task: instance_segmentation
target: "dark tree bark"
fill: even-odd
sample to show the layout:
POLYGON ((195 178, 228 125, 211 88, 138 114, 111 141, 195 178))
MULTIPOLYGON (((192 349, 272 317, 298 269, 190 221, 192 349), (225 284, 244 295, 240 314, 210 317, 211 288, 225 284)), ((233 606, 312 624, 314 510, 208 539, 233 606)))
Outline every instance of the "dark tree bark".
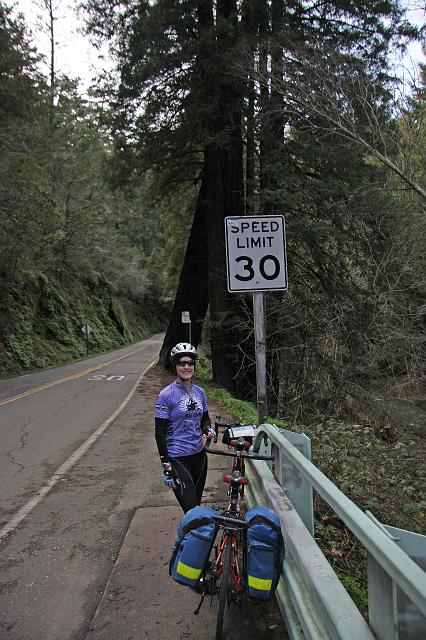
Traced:
POLYGON ((281 89, 284 70, 283 59, 283 40, 286 34, 283 34, 283 17, 284 9, 283 0, 272 0, 271 9, 271 84, 270 107, 271 115, 269 119, 271 131, 270 132, 272 151, 280 151, 284 140, 284 133, 285 121, 283 118, 283 98, 281 89), (277 87, 277 78, 279 81, 277 87))
MULTIPOLYGON (((194 218, 179 281, 173 308, 160 354, 160 363, 167 368, 170 368, 169 354, 172 347, 179 342, 188 339, 187 329, 181 324, 181 311, 189 311, 191 319, 191 341, 194 346, 198 346, 206 313, 209 305, 208 279, 209 265, 209 257, 208 236, 205 206, 207 187, 210 182, 207 172, 204 168, 202 181, 197 201, 194 218)), ((197 5, 199 47, 196 64, 198 80, 195 90, 199 95, 199 99, 202 104, 207 102, 209 97, 209 79, 210 57, 214 27, 213 16, 212 0, 198 0, 197 5)))
POLYGON ((231 391, 235 390, 235 360, 232 353, 235 348, 234 331, 234 306, 237 302, 227 290, 226 279, 226 256, 224 234, 224 218, 230 215, 244 215, 243 159, 242 146, 242 116, 243 82, 238 80, 229 70, 238 33, 237 12, 237 4, 235 0, 221 0, 217 5, 216 26, 217 30, 216 51, 216 64, 209 67, 213 76, 209 85, 216 88, 219 101, 219 108, 213 122, 209 125, 214 127, 212 133, 216 139, 212 144, 207 144, 204 151, 206 178, 206 209, 208 229, 209 259, 209 290, 211 329, 211 351, 214 381, 231 391), (226 131, 225 145, 221 141, 221 135, 226 131))
POLYGON ((181 336, 180 311, 194 309, 194 321, 193 343, 197 346, 207 306, 207 298, 210 304, 211 332, 211 352, 214 382, 232 391, 235 387, 232 348, 236 346, 233 337, 233 306, 236 302, 227 291, 226 278, 226 257, 224 235, 224 218, 229 215, 242 215, 244 211, 243 162, 241 124, 243 85, 228 71, 238 29, 237 16, 237 5, 235 0, 222 0, 217 3, 216 20, 214 24, 212 0, 199 0, 198 7, 199 33, 198 68, 199 84, 197 92, 216 105, 213 114, 207 111, 203 125, 207 141, 204 147, 204 163, 203 182, 198 199, 195 216, 172 316, 163 346, 160 359, 165 365, 171 345, 181 336))
MULTIPOLYGON (((267 169, 270 144, 270 139, 268 133, 269 103, 270 97, 268 87, 266 83, 262 83, 260 89, 260 114, 259 153, 259 182, 262 213, 267 213, 268 206, 266 202, 265 194, 268 181, 268 171, 267 169)), ((260 75, 265 74, 266 78, 268 74, 269 38, 269 9, 266 0, 261 0, 259 4, 259 25, 258 29, 259 37, 259 71, 260 75)))
POLYGON ((232 391, 235 389, 235 377, 233 351, 235 347, 235 341, 233 337, 235 319, 234 314, 235 297, 227 291, 226 278, 226 257, 224 237, 224 218, 228 215, 242 215, 243 211, 242 156, 237 147, 232 153, 208 148, 205 152, 205 166, 207 187, 205 206, 208 220, 209 270, 209 289, 211 332, 211 351, 213 367, 213 378, 216 383, 232 391))
POLYGON ((245 122, 246 128, 246 163, 245 186, 245 213, 249 215, 253 214, 255 206, 256 181, 255 168, 255 104, 256 100, 255 81, 255 52, 257 48, 257 13, 256 8, 251 0, 246 0, 243 5, 243 26, 244 30, 247 35, 247 102, 245 122))
POLYGON ((181 311, 189 311, 191 320, 191 341, 194 346, 198 346, 204 320, 208 306, 208 250, 204 206, 206 187, 205 173, 201 185, 190 235, 173 308, 160 354, 160 363, 167 368, 170 368, 169 354, 172 347, 177 343, 183 341, 188 341, 188 325, 181 324, 181 311))

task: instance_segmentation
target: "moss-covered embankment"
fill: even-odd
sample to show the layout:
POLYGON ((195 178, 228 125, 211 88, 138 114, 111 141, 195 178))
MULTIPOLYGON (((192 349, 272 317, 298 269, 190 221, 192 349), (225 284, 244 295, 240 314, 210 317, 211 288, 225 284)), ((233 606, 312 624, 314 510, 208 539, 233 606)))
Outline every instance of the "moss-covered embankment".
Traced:
POLYGON ((28 371, 47 367, 81 358, 86 356, 86 343, 81 327, 87 323, 91 329, 89 347, 91 354, 110 350, 138 340, 164 328, 164 318, 168 317, 156 301, 147 297, 136 301, 115 290, 113 286, 100 276, 83 277, 77 274, 68 274, 60 279, 43 275, 29 277, 4 288, 0 296, 0 377, 8 377, 21 374, 28 371))

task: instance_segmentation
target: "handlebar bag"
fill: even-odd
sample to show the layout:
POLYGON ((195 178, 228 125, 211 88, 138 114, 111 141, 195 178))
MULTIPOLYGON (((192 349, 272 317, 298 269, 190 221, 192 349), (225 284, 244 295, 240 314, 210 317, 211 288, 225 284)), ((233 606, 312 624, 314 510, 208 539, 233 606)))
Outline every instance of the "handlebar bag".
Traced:
POLYGON ((169 569, 169 573, 177 583, 194 587, 201 577, 208 561, 217 530, 217 525, 212 517, 218 512, 212 508, 204 506, 196 506, 187 512, 178 523, 177 530, 177 539, 173 549, 169 569))
POLYGON ((261 505, 257 505, 246 512, 245 519, 248 523, 247 530, 247 543, 246 547, 247 557, 246 561, 247 571, 247 586, 250 597, 266 601, 270 599, 276 588, 281 574, 285 551, 279 518, 271 508, 261 505))
POLYGON ((244 439, 252 444, 253 442, 253 438, 256 434, 256 429, 255 425, 250 424, 244 425, 240 424, 236 424, 235 426, 226 428, 223 434, 222 443, 228 445, 232 439, 237 439, 240 437, 244 437, 244 439))

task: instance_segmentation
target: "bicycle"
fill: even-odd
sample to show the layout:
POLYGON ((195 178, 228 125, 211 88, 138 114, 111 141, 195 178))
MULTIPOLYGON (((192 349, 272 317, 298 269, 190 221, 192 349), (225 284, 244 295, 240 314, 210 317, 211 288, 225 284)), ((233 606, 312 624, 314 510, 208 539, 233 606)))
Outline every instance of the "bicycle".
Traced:
MULTIPOLYGON (((249 482, 245 475, 245 459, 272 461, 274 456, 258 455, 247 453, 252 444, 241 437, 229 441, 229 446, 233 448, 232 452, 206 448, 207 453, 213 455, 229 456, 233 458, 232 463, 231 473, 224 476, 224 481, 230 485, 228 491, 229 501, 228 508, 221 514, 213 516, 218 529, 222 531, 220 543, 214 546, 214 559, 209 562, 204 576, 202 596, 198 607, 194 612, 197 616, 206 595, 212 596, 218 593, 218 609, 215 640, 222 640, 224 618, 226 610, 232 603, 240 606, 247 586, 246 548, 247 544, 246 533, 247 524, 241 511, 241 503, 244 493, 244 488, 249 482)), ((219 427, 225 425, 216 419, 215 425, 216 437, 213 442, 217 442, 219 427)), ((233 425, 241 426, 240 423, 228 423, 226 426, 233 425)))

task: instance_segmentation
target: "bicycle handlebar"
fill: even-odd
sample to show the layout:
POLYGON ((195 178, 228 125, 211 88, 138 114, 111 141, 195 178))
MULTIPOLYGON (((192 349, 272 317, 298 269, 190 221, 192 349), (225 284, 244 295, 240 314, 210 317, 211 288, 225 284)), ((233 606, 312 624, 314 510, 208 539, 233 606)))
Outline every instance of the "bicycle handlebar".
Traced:
POLYGON ((241 457, 247 459, 260 460, 273 461, 275 458, 272 456, 268 456, 255 454, 235 452, 231 452, 223 451, 216 449, 206 449, 207 453, 211 454, 227 456, 236 457, 241 457))

